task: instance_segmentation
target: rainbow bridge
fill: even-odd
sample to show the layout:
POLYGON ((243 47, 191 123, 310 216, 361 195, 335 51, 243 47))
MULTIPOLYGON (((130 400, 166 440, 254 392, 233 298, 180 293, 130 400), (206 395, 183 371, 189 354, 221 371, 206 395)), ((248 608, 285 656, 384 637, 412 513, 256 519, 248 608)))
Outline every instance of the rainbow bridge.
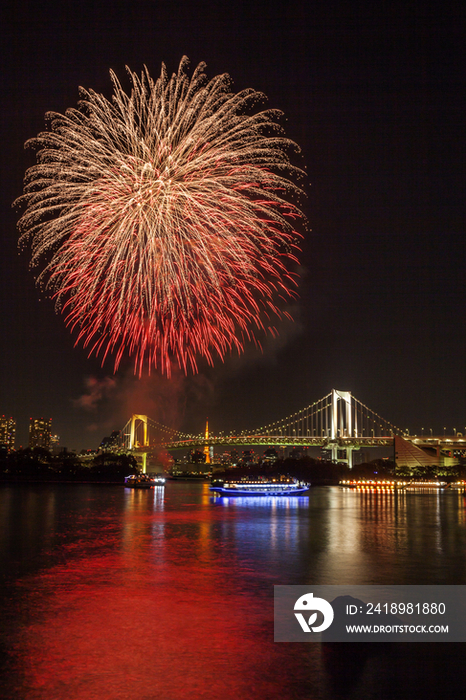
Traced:
POLYGON ((235 434, 187 434, 156 422, 144 415, 134 413, 123 428, 124 449, 137 454, 145 454, 149 452, 202 449, 213 447, 262 446, 291 447, 319 447, 329 451, 331 460, 353 465, 353 452, 365 447, 393 447, 397 461, 421 465, 438 464, 442 453, 466 449, 466 438, 458 432, 451 436, 413 436, 383 418, 353 396, 350 391, 332 390, 329 394, 295 413, 267 425, 235 434))

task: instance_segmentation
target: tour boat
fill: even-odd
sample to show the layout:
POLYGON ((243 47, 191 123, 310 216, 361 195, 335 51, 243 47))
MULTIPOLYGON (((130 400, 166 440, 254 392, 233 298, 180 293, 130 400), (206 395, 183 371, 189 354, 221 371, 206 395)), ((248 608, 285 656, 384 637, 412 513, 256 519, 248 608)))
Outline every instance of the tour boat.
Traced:
POLYGON ((436 481, 411 481, 406 484, 406 489, 421 489, 419 488, 428 489, 443 489, 447 487, 447 483, 435 480, 436 481))
POLYGON ((272 481, 259 480, 257 481, 247 480, 238 480, 220 481, 217 483, 212 483, 210 490, 222 496, 258 496, 281 497, 301 495, 309 490, 309 484, 292 479, 272 481))
POLYGON ((125 486, 131 488, 147 489, 156 486, 163 486, 165 483, 165 479, 162 475, 158 475, 151 477, 145 474, 141 474, 137 475, 132 475, 125 477, 125 486))

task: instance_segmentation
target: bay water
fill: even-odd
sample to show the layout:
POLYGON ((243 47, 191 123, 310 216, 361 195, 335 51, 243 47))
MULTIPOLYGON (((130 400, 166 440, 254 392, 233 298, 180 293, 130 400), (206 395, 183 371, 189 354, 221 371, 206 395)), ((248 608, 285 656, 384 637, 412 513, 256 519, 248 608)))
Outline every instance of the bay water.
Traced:
POLYGON ((0 548, 2 605, 0 610, 1 698, 5 700, 182 700, 186 699, 225 700, 368 698, 458 698, 466 696, 465 645, 445 643, 367 645, 280 643, 273 642, 273 586, 299 584, 466 584, 466 504, 460 492, 360 492, 332 487, 312 487, 308 496, 289 498, 214 498, 206 482, 168 482, 165 487, 136 491, 115 485, 59 484, 4 485, 0 487, 0 548))

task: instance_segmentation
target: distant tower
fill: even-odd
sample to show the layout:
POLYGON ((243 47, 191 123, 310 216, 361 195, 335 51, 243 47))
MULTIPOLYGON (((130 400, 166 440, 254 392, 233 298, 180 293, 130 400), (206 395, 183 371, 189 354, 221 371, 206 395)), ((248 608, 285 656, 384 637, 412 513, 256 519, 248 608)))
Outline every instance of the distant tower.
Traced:
POLYGON ((29 448, 40 447, 49 450, 50 448, 52 419, 46 419, 42 418, 38 419, 30 418, 29 431, 29 448))
POLYGON ((15 443, 16 421, 12 418, 7 418, 3 415, 0 419, 0 445, 6 446, 9 451, 15 448, 15 443))
MULTIPOLYGON (((206 442, 204 449, 205 458, 205 462, 206 464, 210 464, 211 463, 211 459, 209 447, 207 443, 206 442)), ((206 441, 209 439, 208 419, 206 419, 205 437, 206 441)))

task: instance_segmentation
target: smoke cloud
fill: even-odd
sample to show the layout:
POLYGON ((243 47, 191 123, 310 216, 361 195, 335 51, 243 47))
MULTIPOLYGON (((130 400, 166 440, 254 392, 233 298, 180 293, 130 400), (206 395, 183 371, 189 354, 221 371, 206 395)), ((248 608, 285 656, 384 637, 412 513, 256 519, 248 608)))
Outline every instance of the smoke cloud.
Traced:
POLYGON ((105 377, 102 381, 94 377, 87 377, 85 381, 87 391, 82 395, 76 399, 72 400, 73 405, 84 409, 87 411, 95 412, 102 401, 110 396, 115 392, 117 386, 116 379, 109 377, 105 377))
POLYGON ((92 422, 87 425, 87 430, 91 432, 101 432, 102 436, 114 430, 122 429, 132 414, 145 414, 158 423, 180 430, 186 429, 196 432, 203 429, 205 422, 204 410, 214 402, 215 390, 213 381, 203 374, 187 377, 180 372, 173 372, 171 379, 158 375, 144 376, 140 378, 129 372, 125 375, 117 377, 86 377, 85 382, 86 391, 72 402, 75 407, 92 414, 92 422), (188 429, 183 426, 187 419, 189 425, 188 429))

